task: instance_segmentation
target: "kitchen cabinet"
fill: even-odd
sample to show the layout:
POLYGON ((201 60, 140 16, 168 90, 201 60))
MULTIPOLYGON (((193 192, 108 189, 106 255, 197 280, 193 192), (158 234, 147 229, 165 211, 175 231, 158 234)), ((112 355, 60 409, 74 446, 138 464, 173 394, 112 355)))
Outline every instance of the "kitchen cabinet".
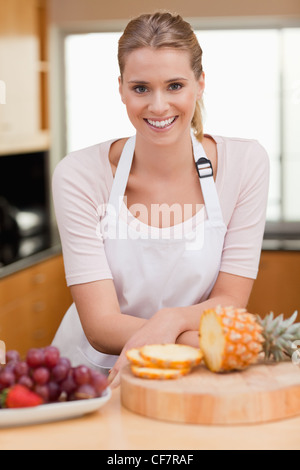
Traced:
POLYGON ((289 317, 296 309, 298 312, 298 317, 297 321, 300 321, 300 251, 268 251, 266 250, 262 252, 258 276, 255 282, 248 306, 248 311, 264 316, 272 310, 276 316, 283 313, 285 317, 289 317))
POLYGON ((0 339, 5 342, 7 349, 17 349, 23 356, 30 347, 43 347, 50 344, 65 312, 72 302, 69 290, 66 286, 62 256, 58 255, 4 278, 0 282, 0 339))
POLYGON ((48 115, 48 82, 47 41, 46 0, 0 0, 0 80, 5 91, 5 102, 0 105, 0 154, 5 155, 33 151, 40 151, 49 148, 48 115))

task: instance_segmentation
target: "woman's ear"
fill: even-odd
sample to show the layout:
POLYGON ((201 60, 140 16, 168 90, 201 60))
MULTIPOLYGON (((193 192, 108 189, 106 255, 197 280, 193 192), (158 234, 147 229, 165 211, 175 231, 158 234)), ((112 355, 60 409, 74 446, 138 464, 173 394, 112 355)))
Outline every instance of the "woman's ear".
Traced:
POLYGON ((120 76, 118 77, 119 87, 119 91, 121 98, 122 102, 125 104, 123 92, 123 86, 122 77, 120 76))

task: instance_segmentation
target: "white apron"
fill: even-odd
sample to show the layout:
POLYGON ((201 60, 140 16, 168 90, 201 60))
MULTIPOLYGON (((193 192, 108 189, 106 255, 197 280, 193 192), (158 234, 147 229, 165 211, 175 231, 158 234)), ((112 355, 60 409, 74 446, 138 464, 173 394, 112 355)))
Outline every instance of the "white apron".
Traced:
MULTIPOLYGON (((166 228, 151 227, 134 218, 124 202, 124 195, 131 167, 135 145, 135 136, 131 137, 125 145, 117 168, 109 200, 100 223, 98 234, 104 241, 105 251, 112 274, 122 314, 126 314, 148 319, 161 308, 187 306, 199 303, 207 299, 218 276, 226 228, 223 219, 210 162, 206 157, 203 147, 191 133, 195 160, 205 205, 195 216, 189 218, 182 223, 166 228)), ((74 366, 81 364, 106 372, 112 368, 118 356, 99 353, 88 342, 81 325, 75 304, 72 305, 65 315, 53 341, 54 345, 60 348, 61 354, 69 358, 74 366)))

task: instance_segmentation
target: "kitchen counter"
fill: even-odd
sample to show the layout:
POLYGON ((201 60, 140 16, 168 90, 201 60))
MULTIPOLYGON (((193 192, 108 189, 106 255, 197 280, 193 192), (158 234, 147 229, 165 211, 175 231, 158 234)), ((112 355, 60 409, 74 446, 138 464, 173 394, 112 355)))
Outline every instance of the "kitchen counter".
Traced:
POLYGON ((132 413, 123 407, 120 402, 120 388, 112 390, 112 396, 109 402, 96 412, 83 417, 65 421, 15 428, 0 429, 0 450, 165 450, 272 450, 300 450, 300 416, 279 421, 254 425, 212 426, 180 424, 155 420, 132 413))
MULTIPOLYGON (((62 249, 57 225, 53 224, 43 233, 30 238, 25 238, 20 240, 19 253, 10 263, 4 265, 0 263, 0 279, 20 271, 61 253, 62 249)), ((262 251, 271 252, 300 252, 300 223, 285 223, 285 229, 278 223, 272 223, 268 222, 262 246, 262 251)))
POLYGON ((264 239, 263 242, 262 247, 262 251, 273 251, 290 252, 294 251, 299 253, 300 249, 300 236, 299 239, 295 239, 291 240, 287 239, 264 239))
MULTIPOLYGON (((59 237, 57 232, 54 232, 54 236, 48 244, 43 248, 34 253, 5 266, 0 266, 0 279, 25 269, 54 256, 61 253, 62 249, 59 237)), ((264 239, 262 247, 262 251, 298 252, 300 251, 300 240, 268 239, 264 239)))

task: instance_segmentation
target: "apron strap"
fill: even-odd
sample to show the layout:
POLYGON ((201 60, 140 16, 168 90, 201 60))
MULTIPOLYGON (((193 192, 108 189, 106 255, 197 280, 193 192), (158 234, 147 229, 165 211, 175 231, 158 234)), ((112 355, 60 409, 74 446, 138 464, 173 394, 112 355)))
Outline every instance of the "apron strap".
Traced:
MULTIPOLYGON (((211 163, 209 159, 207 159, 203 146, 196 138, 193 132, 191 130, 191 134, 193 146, 193 151, 196 167, 198 173, 208 218, 212 222, 223 222, 223 218, 215 183, 213 177, 213 171, 211 163)), ((127 140, 118 163, 109 200, 109 206, 113 206, 117 216, 119 214, 123 200, 132 163, 135 148, 136 136, 134 135, 127 140)))
POLYGON ((111 191, 109 199, 109 206, 113 206, 115 210, 117 215, 120 213, 120 209, 122 204, 128 180, 133 158, 135 146, 136 136, 134 135, 128 139, 123 148, 123 150, 117 166, 111 191))
POLYGON ((199 177, 204 200, 206 209, 207 215, 210 221, 214 223, 215 222, 223 221, 223 218, 218 195, 215 183, 213 177, 213 170, 211 162, 207 157, 203 147, 201 143, 196 139, 195 135, 191 132, 193 144, 195 164, 199 177))

